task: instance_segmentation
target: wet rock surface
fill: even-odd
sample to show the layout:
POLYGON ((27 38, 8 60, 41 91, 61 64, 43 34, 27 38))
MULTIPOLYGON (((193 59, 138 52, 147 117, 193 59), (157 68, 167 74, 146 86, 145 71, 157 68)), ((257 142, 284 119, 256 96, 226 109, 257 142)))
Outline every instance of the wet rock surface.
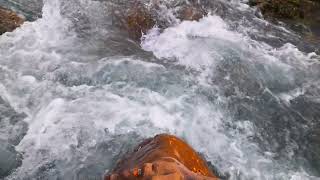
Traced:
POLYGON ((25 17, 27 21, 33 21, 41 17, 42 15, 42 13, 43 1, 41 0, 0 0, 0 6, 14 11, 15 12, 17 12, 25 17))
POLYGON ((127 12, 127 16, 125 18, 125 27, 127 30, 130 36, 135 39, 139 39, 140 38, 142 34, 146 34, 148 30, 150 30, 155 24, 156 23, 149 11, 141 5, 139 7, 139 5, 131 9, 127 12))
POLYGON ((13 146, 9 144, 4 141, 0 140, 0 145, 1 143, 0 150, 0 178, 3 178, 8 175, 16 168, 21 165, 22 161, 22 156, 15 150, 14 146, 13 146))
POLYGON ((187 5, 180 7, 179 10, 177 12, 177 17, 182 21, 186 20, 191 21, 198 21, 206 15, 208 15, 207 14, 206 10, 201 7, 197 6, 187 5))
POLYGON ((195 179, 212 180, 216 180, 217 178, 212 172, 205 161, 186 143, 177 137, 165 134, 162 134, 145 140, 134 149, 133 152, 128 153, 116 166, 111 175, 108 176, 104 179, 151 179, 149 178, 156 179, 186 179, 190 178, 195 179))
POLYGON ((262 0, 252 0, 248 3, 253 6, 257 6, 261 10, 262 14, 269 18, 290 19, 301 19, 310 17, 311 13, 310 10, 314 11, 317 4, 317 2, 308 0, 272 0, 268 1, 262 0))
MULTIPOLYGON (((264 17, 272 22, 277 23, 280 21, 284 22, 288 27, 290 29, 294 31, 303 36, 306 41, 316 46, 320 46, 320 2, 316 0, 272 0, 268 1, 264 0, 250 0, 249 3, 252 6, 256 6, 260 10, 264 17)), ((319 52, 319 49, 316 49, 316 52, 319 52)))
POLYGON ((8 32, 12 31, 18 27, 24 22, 23 18, 19 16, 15 13, 7 9, 0 7, 0 35, 6 32, 8 32))
POLYGON ((117 26, 127 31, 130 37, 135 40, 139 40, 143 34, 146 34, 148 30, 149 30, 155 26, 159 27, 160 29, 164 29, 170 26, 175 24, 179 21, 185 21, 183 20, 192 21, 198 21, 208 13, 200 4, 196 2, 190 3, 179 3, 174 7, 172 12, 168 12, 168 7, 171 6, 168 2, 160 0, 161 1, 151 1, 147 3, 139 0, 136 0, 131 2, 119 2, 113 3, 113 10, 112 8, 114 18, 113 23, 117 26), (128 8, 123 8, 124 4, 128 8), (163 17, 165 14, 165 18, 163 17), (121 6, 121 8, 118 7, 121 6))

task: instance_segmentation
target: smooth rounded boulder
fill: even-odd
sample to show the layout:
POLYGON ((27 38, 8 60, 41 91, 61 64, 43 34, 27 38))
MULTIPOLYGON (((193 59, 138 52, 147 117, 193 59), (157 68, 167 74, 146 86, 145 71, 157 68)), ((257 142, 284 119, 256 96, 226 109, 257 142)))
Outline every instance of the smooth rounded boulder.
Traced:
POLYGON ((136 180, 140 179, 145 180, 149 179, 156 180, 163 180, 167 179, 178 180, 189 179, 200 180, 216 180, 218 179, 209 168, 206 162, 195 150, 182 140, 174 136, 170 135, 162 134, 146 140, 140 144, 130 153, 129 153, 119 161, 112 172, 105 176, 105 180, 136 180))

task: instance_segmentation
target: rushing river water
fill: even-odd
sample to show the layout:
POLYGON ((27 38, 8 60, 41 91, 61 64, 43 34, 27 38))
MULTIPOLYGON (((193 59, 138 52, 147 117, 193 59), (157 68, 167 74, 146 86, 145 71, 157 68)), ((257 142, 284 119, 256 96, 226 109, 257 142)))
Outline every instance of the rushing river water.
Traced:
POLYGON ((170 18, 171 25, 163 31, 155 27, 144 35, 140 44, 133 41, 113 25, 114 20, 109 10, 116 7, 109 1, 75 0, 44 0, 42 17, 33 22, 28 22, 13 32, 0 36, 0 143, 0 171, 17 168, 4 178, 9 180, 32 179, 89 179, 100 179, 105 172, 111 169, 118 158, 143 139, 161 133, 170 133, 182 137, 198 151, 220 172, 221 176, 232 180, 271 179, 295 180, 320 179, 320 171, 320 62, 312 47, 297 35, 283 27, 273 25, 261 19, 254 9, 246 5, 244 1, 209 0, 201 2, 210 14, 198 22, 194 21, 178 21, 171 13, 176 1, 167 1, 168 5, 162 9, 163 18, 170 18))

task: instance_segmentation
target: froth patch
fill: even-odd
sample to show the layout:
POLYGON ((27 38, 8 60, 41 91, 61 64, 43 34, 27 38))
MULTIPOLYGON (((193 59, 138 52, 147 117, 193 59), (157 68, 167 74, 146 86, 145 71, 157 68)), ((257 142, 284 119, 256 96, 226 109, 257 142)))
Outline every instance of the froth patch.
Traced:
POLYGON ((185 21, 175 26, 166 29, 160 34, 159 29, 155 28, 149 31, 150 32, 141 39, 143 39, 141 45, 143 49, 153 52, 156 57, 161 58, 167 58, 177 60, 179 64, 192 68, 199 69, 213 64, 215 60, 220 58, 219 53, 214 49, 215 41, 224 41, 234 43, 241 41, 241 35, 228 30, 228 26, 219 16, 209 16, 201 19, 199 22, 195 21, 185 21))

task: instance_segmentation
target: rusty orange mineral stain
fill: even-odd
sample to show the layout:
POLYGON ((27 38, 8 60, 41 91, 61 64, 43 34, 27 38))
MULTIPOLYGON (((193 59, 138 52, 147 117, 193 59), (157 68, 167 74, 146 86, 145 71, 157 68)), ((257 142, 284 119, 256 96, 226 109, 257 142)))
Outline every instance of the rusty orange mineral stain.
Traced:
POLYGON ((13 12, 7 9, 0 7, 0 36, 3 33, 12 31, 18 27, 19 27, 22 23, 23 25, 24 19, 13 12))
POLYGON ((136 177, 140 176, 139 175, 139 169, 137 168, 136 167, 133 171, 133 175, 136 177))
POLYGON ((143 32, 144 34, 155 25, 155 21, 153 19, 151 15, 145 8, 141 7, 137 7, 130 11, 128 13, 127 17, 125 18, 126 24, 126 28, 128 31, 130 36, 135 39, 138 40, 142 35, 143 32))
POLYGON ((199 175, 199 178, 194 179, 206 179, 215 180, 219 179, 212 173, 205 161, 199 156, 197 152, 190 147, 187 143, 180 139, 174 136, 170 135, 162 134, 146 140, 141 143, 133 152, 126 155, 117 165, 111 174, 121 174, 121 172, 124 172, 129 169, 133 169, 132 174, 133 177, 119 178, 117 179, 150 179, 148 178, 144 178, 143 175, 152 175, 152 179, 164 179, 169 176, 165 175, 171 174, 172 177, 181 177, 177 179, 184 179, 189 176, 196 177, 199 175), (153 172, 166 172, 161 176, 153 172))

